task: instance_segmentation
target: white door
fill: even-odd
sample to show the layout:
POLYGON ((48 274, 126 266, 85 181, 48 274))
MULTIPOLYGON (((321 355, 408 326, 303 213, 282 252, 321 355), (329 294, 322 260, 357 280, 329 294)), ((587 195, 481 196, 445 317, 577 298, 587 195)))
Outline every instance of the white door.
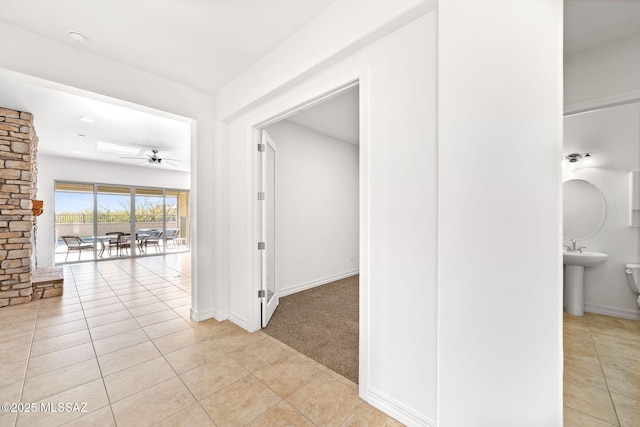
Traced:
POLYGON ((263 243, 261 251, 261 294, 262 316, 262 328, 267 325, 279 303, 276 262, 276 245, 277 227, 276 214, 277 176, 276 172, 277 164, 277 147, 267 132, 263 130, 261 140, 263 149, 260 153, 261 175, 261 188, 262 196, 260 201, 262 222, 261 233, 261 239, 263 243))

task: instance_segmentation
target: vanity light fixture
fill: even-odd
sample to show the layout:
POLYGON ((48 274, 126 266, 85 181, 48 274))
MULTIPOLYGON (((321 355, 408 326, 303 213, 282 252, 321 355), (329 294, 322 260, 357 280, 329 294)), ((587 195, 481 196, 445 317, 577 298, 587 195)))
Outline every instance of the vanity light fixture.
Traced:
POLYGON ((591 153, 581 153, 583 154, 577 153, 573 153, 562 157, 564 161, 565 160, 569 163, 575 163, 583 159, 589 159, 593 156, 592 155, 591 153))

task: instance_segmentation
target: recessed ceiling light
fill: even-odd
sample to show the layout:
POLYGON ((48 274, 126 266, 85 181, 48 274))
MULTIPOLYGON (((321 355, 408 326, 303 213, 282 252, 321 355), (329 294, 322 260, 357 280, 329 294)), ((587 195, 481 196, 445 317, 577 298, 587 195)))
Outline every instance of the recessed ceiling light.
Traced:
POLYGON ((81 152, 77 150, 72 150, 71 153, 76 154, 81 154, 81 152))
POLYGON ((73 30, 68 33, 70 38, 75 42, 79 44, 81 44, 87 41, 87 37, 83 34, 79 32, 73 30))
POLYGON ((75 135, 80 138, 83 138, 87 135, 79 133, 75 135))
POLYGON ((78 117, 79 120, 88 123, 92 123, 95 121, 92 118, 83 116, 78 117))

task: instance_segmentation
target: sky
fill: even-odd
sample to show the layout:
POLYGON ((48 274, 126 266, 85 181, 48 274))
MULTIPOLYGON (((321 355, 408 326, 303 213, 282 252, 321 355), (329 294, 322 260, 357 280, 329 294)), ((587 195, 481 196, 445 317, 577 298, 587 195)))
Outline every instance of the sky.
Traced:
MULTIPOLYGON (((93 211, 93 194, 89 193, 67 192, 56 191, 55 196, 55 208, 56 212, 80 212, 88 210, 93 211)), ((114 211, 123 209, 121 202, 126 202, 127 207, 130 203, 130 196, 101 194, 98 197, 98 203, 99 209, 102 208, 114 211)))
MULTIPOLYGON (((55 191, 55 209, 56 213, 69 212, 93 211, 93 193, 87 193, 71 192, 55 191)), ((130 195, 98 194, 98 207, 100 211, 108 210, 115 211, 119 211, 123 210, 123 204, 128 209, 130 202, 130 195)), ((166 197, 167 205, 176 204, 176 199, 172 197, 166 197)))

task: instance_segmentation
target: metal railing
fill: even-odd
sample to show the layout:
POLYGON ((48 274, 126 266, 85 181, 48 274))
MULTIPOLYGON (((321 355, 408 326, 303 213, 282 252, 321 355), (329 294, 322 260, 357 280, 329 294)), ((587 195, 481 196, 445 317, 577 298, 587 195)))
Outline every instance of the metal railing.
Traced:
MULTIPOLYGON (((61 224, 86 223, 93 223, 94 219, 93 213, 63 213, 59 214, 55 214, 55 224, 61 224)), ((127 214, 115 214, 97 213, 97 223, 116 223, 131 222, 131 216, 127 214)), ((136 222, 163 222, 163 214, 141 214, 136 216, 136 222)), ((177 217, 168 215, 166 218, 166 222, 175 222, 177 217)))

